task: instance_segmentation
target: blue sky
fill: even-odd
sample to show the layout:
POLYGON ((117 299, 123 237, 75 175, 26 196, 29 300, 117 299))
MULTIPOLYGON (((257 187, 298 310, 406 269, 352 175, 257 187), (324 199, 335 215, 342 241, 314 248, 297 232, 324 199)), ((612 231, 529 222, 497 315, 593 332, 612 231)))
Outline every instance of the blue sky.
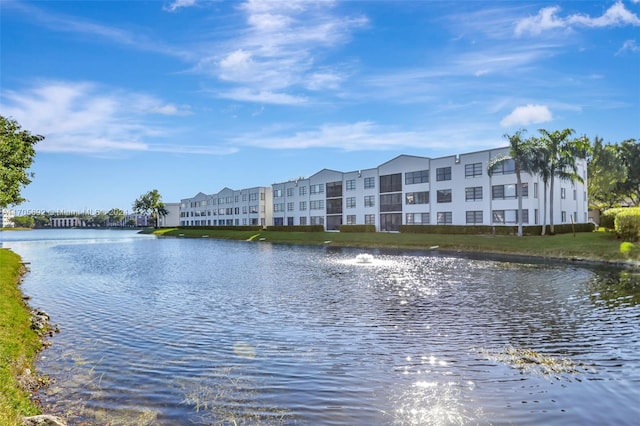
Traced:
POLYGON ((640 138, 640 0, 612 1, 453 1, 245 1, 0 1, 1 46, 0 61, 0 114, 16 119, 24 128, 47 138, 37 146, 34 181, 22 193, 29 201, 16 209, 87 211, 131 208, 133 201, 148 190, 158 189, 167 203, 200 193, 215 193, 225 187, 240 189, 309 176, 324 168, 347 171, 374 167, 400 154, 438 157, 507 145, 504 135, 524 128, 530 136, 540 130, 574 129, 577 136, 600 137, 612 143, 640 138))

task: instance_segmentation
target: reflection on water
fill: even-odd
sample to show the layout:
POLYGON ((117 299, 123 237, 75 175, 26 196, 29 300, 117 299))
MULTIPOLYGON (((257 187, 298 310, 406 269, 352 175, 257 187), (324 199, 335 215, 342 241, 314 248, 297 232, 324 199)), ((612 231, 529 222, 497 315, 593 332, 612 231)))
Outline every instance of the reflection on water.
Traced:
POLYGON ((38 368, 55 379, 41 397, 45 404, 74 424, 126 425, 229 424, 405 424, 428 425, 475 424, 630 424, 640 415, 640 312, 637 272, 580 268, 573 265, 511 262, 395 252, 288 246, 203 239, 160 239, 123 232, 50 231, 46 233, 14 233, 3 241, 32 264, 22 289, 33 297, 31 303, 46 310, 62 330, 43 354, 38 368))

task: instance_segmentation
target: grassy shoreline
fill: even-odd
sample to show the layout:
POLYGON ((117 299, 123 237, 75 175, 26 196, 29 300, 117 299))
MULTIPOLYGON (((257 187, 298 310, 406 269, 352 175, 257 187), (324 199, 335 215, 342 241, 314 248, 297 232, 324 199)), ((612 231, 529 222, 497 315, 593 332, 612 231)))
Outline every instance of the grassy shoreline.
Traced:
POLYGON ((151 229, 142 232, 167 237, 210 238, 293 244, 318 245, 370 249, 387 248, 450 252, 461 252, 508 255, 545 258, 558 260, 599 262, 629 266, 637 265, 640 261, 640 244, 624 243, 616 238, 615 233, 603 231, 571 234, 561 234, 550 236, 528 236, 522 237, 498 235, 411 234, 395 233, 361 233, 315 232, 247 231, 181 228, 164 228, 155 230, 151 229))
POLYGON ((40 407, 31 399, 30 388, 36 380, 34 365, 37 355, 43 346, 42 339, 32 327, 31 316, 31 311, 24 300, 19 285, 24 269, 20 256, 7 249, 0 249, 0 425, 15 425, 22 424, 22 417, 40 414, 40 407))

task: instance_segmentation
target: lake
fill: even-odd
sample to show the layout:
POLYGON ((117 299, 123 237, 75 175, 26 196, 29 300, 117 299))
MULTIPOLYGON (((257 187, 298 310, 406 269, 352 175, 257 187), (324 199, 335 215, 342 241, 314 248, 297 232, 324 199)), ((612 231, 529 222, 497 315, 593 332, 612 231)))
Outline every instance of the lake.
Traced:
POLYGON ((0 231, 1 244, 19 253, 31 268, 21 287, 33 306, 45 310, 61 330, 39 359, 38 370, 54 380, 39 396, 48 410, 68 419, 69 425, 187 425, 236 424, 364 425, 569 424, 634 424, 640 416, 640 282, 639 272, 569 263, 456 256, 436 253, 276 245, 270 243, 178 238, 158 238, 129 231, 75 230, 0 231))

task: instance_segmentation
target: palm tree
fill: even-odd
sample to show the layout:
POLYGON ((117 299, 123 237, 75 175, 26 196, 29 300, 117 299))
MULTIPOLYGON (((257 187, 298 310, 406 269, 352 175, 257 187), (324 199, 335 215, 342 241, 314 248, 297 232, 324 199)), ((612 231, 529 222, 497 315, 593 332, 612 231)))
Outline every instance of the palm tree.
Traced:
POLYGON ((542 226, 541 236, 546 234, 547 206, 547 190, 551 176, 550 168, 548 166, 550 163, 550 154, 546 147, 539 138, 532 138, 531 140, 533 157, 532 155, 532 165, 531 172, 537 174, 542 179, 543 185, 542 192, 543 190, 543 203, 542 226))
POLYGON ((553 213, 554 197, 554 184, 556 176, 561 180, 565 180, 583 182, 583 178, 578 173, 576 160, 579 158, 585 158, 589 145, 589 140, 585 137, 574 139, 568 139, 574 133, 574 129, 565 129, 561 131, 556 131, 550 132, 544 129, 538 129, 542 136, 540 139, 546 159, 546 164, 538 161, 537 166, 540 167, 539 174, 546 175, 550 178, 549 195, 550 233, 554 234, 554 217, 553 213))
POLYGON ((147 214, 151 213, 152 218, 155 220, 155 228, 158 228, 159 217, 167 215, 168 213, 162 200, 162 198, 158 190, 155 189, 150 191, 136 199, 133 205, 133 209, 136 213, 143 214, 147 214))
POLYGON ((517 233, 520 238, 523 234, 522 223, 523 216, 522 211, 522 185, 521 172, 531 173, 533 164, 532 145, 529 140, 522 141, 522 134, 525 130, 521 129, 512 135, 505 134, 504 137, 508 139, 510 144, 510 150, 509 155, 499 155, 489 162, 487 171, 490 177, 494 173, 497 167, 509 160, 513 160, 516 177, 516 193, 518 200, 518 229, 517 233))

